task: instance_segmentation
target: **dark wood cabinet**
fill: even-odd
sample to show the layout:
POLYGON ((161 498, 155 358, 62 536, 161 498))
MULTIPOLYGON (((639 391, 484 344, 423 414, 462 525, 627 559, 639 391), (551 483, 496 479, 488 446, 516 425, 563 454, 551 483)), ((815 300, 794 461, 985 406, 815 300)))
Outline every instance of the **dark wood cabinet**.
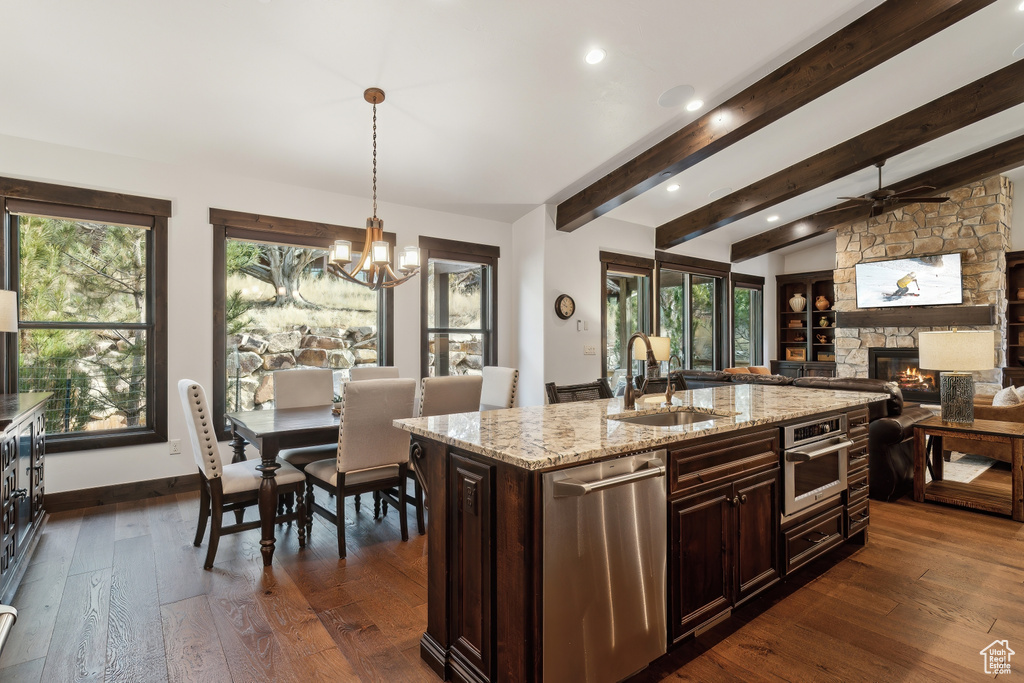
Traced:
POLYGON ((835 376, 835 330, 836 316, 832 306, 835 301, 833 275, 832 271, 816 271, 777 276, 778 341, 777 360, 772 363, 774 373, 793 377, 810 376, 835 376), (806 301, 801 311, 794 311, 791 301, 798 293, 806 301), (825 310, 818 310, 816 303, 821 296, 829 304, 825 310))
POLYGON ((1024 251, 1006 253, 1006 275, 1007 323, 1006 356, 1003 373, 1003 386, 1024 386, 1024 297, 1020 297, 1017 293, 1024 293, 1024 251))
POLYGON ((0 492, 0 596, 0 602, 9 603, 27 564, 27 559, 45 515, 44 500, 44 476, 45 435, 44 406, 49 394, 33 393, 16 395, 0 395, 0 464, 2 468, 2 488, 0 492))
POLYGON ((702 625, 712 621, 779 580, 780 566, 778 554, 779 504, 779 468, 741 478, 699 493, 674 500, 670 503, 670 569, 671 639, 676 641, 689 635, 702 625))
POLYGON ((495 634, 493 621, 495 565, 494 548, 493 467, 454 453, 451 457, 449 500, 452 506, 451 525, 450 565, 454 570, 451 594, 450 647, 451 666, 456 669, 467 668, 463 678, 493 680, 495 634))

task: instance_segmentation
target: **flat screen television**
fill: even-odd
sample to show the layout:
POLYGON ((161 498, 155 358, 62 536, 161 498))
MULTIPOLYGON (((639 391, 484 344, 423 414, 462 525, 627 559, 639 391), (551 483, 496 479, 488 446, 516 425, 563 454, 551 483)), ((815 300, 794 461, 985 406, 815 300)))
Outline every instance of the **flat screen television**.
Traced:
POLYGON ((857 308, 867 308, 959 304, 963 303, 961 256, 958 252, 929 256, 860 263, 855 265, 857 308))

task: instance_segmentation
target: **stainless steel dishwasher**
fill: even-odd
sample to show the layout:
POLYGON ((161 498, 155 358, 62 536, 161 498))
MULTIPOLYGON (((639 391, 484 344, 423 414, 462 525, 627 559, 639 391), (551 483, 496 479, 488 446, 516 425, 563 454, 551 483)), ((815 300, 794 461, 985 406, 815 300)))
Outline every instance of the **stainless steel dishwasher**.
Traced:
POLYGON ((659 450, 543 474, 543 675, 546 682, 612 683, 623 680, 667 651, 666 587, 667 523, 665 468, 666 452, 659 450))

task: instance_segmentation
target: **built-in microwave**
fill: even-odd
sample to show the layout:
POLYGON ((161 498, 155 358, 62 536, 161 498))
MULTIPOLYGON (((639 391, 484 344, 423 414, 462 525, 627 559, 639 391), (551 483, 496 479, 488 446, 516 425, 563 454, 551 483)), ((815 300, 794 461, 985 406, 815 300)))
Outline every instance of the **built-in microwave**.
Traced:
POLYGON ((847 437, 847 423, 845 415, 838 415, 785 427, 783 437, 783 519, 789 518, 822 502, 839 496, 847 488, 847 464, 848 450, 852 443, 847 437))

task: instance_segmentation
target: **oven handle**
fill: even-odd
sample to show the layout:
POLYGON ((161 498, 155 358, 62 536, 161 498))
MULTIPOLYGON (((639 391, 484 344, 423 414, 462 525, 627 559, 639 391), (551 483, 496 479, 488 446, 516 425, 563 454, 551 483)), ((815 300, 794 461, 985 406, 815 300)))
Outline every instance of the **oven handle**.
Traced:
POLYGON ((804 462, 848 448, 854 445, 852 440, 845 439, 821 449, 810 451, 790 450, 785 452, 785 459, 789 462, 804 462))

